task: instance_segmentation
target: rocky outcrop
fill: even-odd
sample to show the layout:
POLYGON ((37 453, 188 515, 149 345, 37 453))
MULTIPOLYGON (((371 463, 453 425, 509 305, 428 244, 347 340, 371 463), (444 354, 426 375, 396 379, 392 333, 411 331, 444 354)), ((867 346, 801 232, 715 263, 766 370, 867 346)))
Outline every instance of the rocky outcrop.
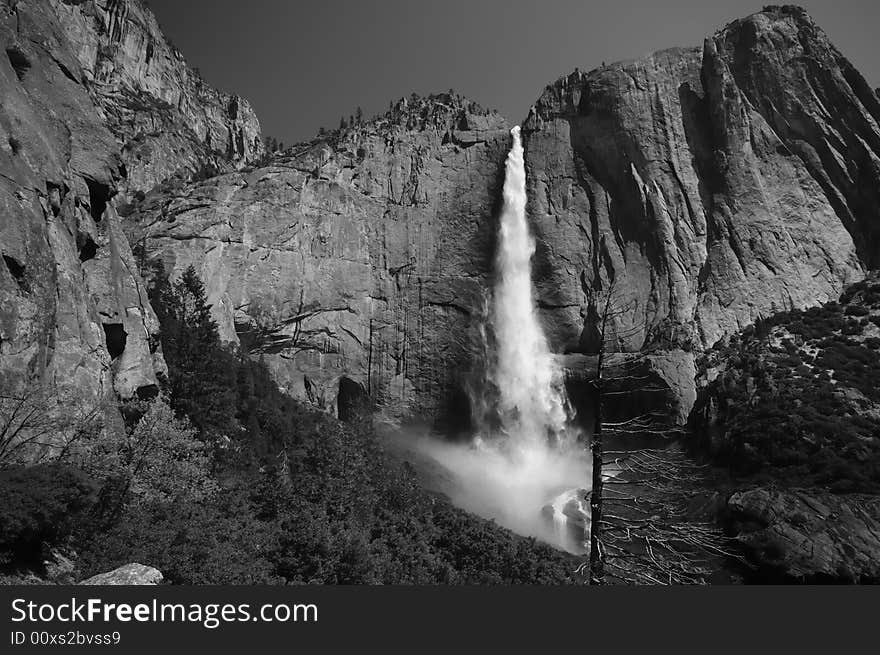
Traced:
POLYGON ((249 103, 243 98, 218 91, 204 82, 198 72, 188 67, 181 53, 165 38, 155 17, 141 0, 86 0, 82 2, 50 0, 51 5, 81 67, 80 71, 98 105, 105 113, 108 125, 122 145, 122 157, 127 171, 126 188, 132 191, 145 191, 175 174, 186 176, 196 173, 214 172, 253 161, 264 154, 259 122, 249 103))
POLYGON ((734 528, 760 568, 760 579, 795 578, 811 581, 878 582, 877 556, 880 551, 880 437, 880 279, 874 272, 864 280, 848 287, 839 301, 806 310, 777 314, 716 346, 702 356, 698 400, 691 414, 690 431, 700 448, 725 469, 736 487, 748 489, 772 479, 775 488, 743 491, 733 494, 727 507, 734 528))
MULTIPOLYGON (((539 240, 540 296, 557 349, 579 349, 590 290, 614 282, 624 311, 617 325, 624 349, 633 350, 652 345, 680 353, 682 360, 773 311, 816 304, 837 297, 844 284, 861 278, 866 267, 876 264, 880 215, 880 127, 880 103, 864 81, 801 9, 771 8, 730 25, 697 48, 668 50, 642 60, 605 67, 588 74, 576 72, 547 87, 524 124, 531 213, 539 240)), ((687 384, 685 406, 694 401, 693 384, 687 384)))
POLYGON ((702 448, 735 472, 743 475, 771 470, 775 481, 801 487, 813 485, 839 492, 880 492, 880 325, 880 276, 875 271, 862 281, 848 287, 839 300, 817 307, 777 314, 709 350, 701 357, 698 400, 690 416, 690 429, 702 448))
POLYGON ((120 229, 112 201, 114 190, 123 177, 123 166, 116 143, 81 80, 80 68, 56 20, 42 3, 20 2, 0 8, 0 37, 5 49, 0 61, 2 104, 0 108, 0 247, 4 263, 0 268, 0 367, 5 385, 21 385, 38 378, 54 386, 62 394, 93 402, 106 398, 113 388, 124 397, 153 390, 164 364, 156 346, 158 325, 134 265, 126 238, 120 229), (111 348, 110 341, 113 333, 120 335, 120 343, 111 348))
POLYGON ((178 52, 165 41, 152 14, 137 0, 87 0, 83 2, 21 0, 0 4, 0 226, 0 382, 4 390, 44 384, 68 408, 82 402, 93 406, 115 397, 150 396, 157 392, 158 377, 164 370, 156 317, 149 304, 129 243, 121 228, 117 208, 128 206, 119 197, 148 189, 170 176, 243 165, 262 154, 258 122, 246 101, 211 89, 187 66, 178 52))
POLYGON ((737 538, 761 564, 763 574, 775 578, 811 582, 877 583, 880 579, 880 496, 838 496, 794 489, 785 491, 763 488, 734 493, 728 501, 728 510, 738 533, 737 538))
POLYGON ((96 575, 80 582, 81 585, 154 585, 161 584, 164 579, 163 574, 156 568, 137 563, 130 563, 108 572, 96 575))
POLYGON ((499 196, 503 161, 511 141, 505 121, 454 95, 443 94, 426 99, 403 99, 386 115, 302 145, 266 166, 223 175, 181 188, 170 194, 152 192, 132 213, 128 222, 130 239, 144 240, 151 257, 160 257, 173 276, 192 264, 204 281, 223 340, 244 344, 264 359, 285 391, 334 411, 342 377, 360 385, 385 414, 434 416, 467 421, 468 407, 459 402, 473 361, 495 238, 493 208, 499 196))

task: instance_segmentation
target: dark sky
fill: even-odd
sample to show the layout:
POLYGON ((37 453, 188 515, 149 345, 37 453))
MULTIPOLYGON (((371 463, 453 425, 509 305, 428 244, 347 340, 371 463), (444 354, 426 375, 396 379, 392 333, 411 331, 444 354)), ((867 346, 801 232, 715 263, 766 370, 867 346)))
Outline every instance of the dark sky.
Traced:
MULTIPOLYGON (((165 32, 210 84, 249 98, 260 117, 264 133, 290 143, 310 137, 322 126, 336 127, 340 116, 352 114, 359 104, 368 116, 385 110, 390 100, 415 92, 423 94, 453 89, 515 121, 520 120, 546 84, 576 67, 589 71, 605 62, 637 58, 666 47, 700 45, 704 38, 730 21, 760 10, 762 0, 609 0, 600 3, 587 0, 253 0, 148 0, 165 32)), ((877 45, 880 10, 879 0, 802 0, 807 10, 874 87, 880 86, 880 64, 877 45)))

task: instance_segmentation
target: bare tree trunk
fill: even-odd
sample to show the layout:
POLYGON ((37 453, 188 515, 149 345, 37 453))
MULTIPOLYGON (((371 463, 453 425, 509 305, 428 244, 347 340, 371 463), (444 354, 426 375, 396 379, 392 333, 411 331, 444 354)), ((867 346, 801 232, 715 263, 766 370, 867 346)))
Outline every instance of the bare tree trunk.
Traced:
MULTIPOLYGON (((592 462, 592 486, 590 500, 591 513, 590 528, 589 585, 603 585, 604 569, 599 536, 602 517, 602 495, 603 491, 602 470, 603 453, 602 434, 601 364, 597 368, 597 377, 595 381, 595 400, 593 433, 591 442, 592 462)), ((601 363, 601 352, 599 358, 601 363)))
POLYGON ((602 515, 603 474, 602 470, 603 458, 602 428, 603 418, 602 414, 603 372, 607 323, 613 288, 613 283, 607 293, 602 311, 599 333, 599 345, 597 361, 596 377, 594 383, 595 392, 593 433, 591 441, 592 463, 592 481, 590 501, 591 512, 590 530, 589 585, 600 585, 604 583, 604 560, 600 538, 602 515))
POLYGON ((587 565, 589 584, 704 584, 716 566, 726 559, 744 563, 733 540, 723 535, 716 525, 690 516, 690 507, 699 490, 705 466, 694 461, 682 449, 670 447, 671 440, 680 435, 680 429, 670 425, 662 410, 617 420, 607 420, 604 403, 608 397, 637 390, 664 392, 664 387, 653 384, 649 375, 638 368, 645 362, 643 354, 635 353, 623 358, 622 338, 635 333, 635 326, 622 331, 618 319, 632 311, 632 306, 616 295, 614 281, 603 291, 596 291, 591 299, 591 317, 597 332, 593 430, 591 439, 592 471, 590 537, 590 551, 587 565), (613 438, 647 436, 668 440, 657 448, 626 447, 622 450, 605 450, 604 441, 606 434, 613 438), (603 475, 605 460, 616 470, 615 476, 606 480, 603 475))

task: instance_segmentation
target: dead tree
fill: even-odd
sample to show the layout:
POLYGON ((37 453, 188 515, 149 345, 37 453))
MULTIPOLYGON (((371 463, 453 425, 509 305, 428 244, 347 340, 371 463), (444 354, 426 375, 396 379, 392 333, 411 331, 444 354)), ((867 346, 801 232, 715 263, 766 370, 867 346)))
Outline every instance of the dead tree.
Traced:
POLYGON ((589 559, 589 584, 603 584, 604 570, 599 533, 595 526, 601 525, 602 517, 603 472, 602 399, 605 348, 604 344, 612 297, 610 288, 601 305, 601 316, 596 313, 597 306, 596 302, 591 302, 593 313, 598 319, 598 335, 599 339, 597 355, 596 375, 594 381, 594 410, 593 433, 591 439, 592 469, 592 482, 590 499, 591 515, 591 529, 589 559))
POLYGON ((603 584, 605 559, 600 534, 603 523, 604 455, 604 397, 610 392, 606 388, 606 374, 609 356, 614 353, 619 360, 625 340, 634 335, 631 329, 622 334, 618 325, 623 317, 632 310, 632 303, 625 301, 617 290, 613 279, 606 289, 595 291, 590 298, 588 320, 593 325, 594 333, 590 349, 595 350, 596 366, 593 382, 593 422, 590 446, 592 461, 592 478, 590 499, 591 523, 588 576, 589 584, 603 584))
POLYGON ((605 511, 598 527, 606 580, 625 584, 704 584, 710 575, 725 561, 736 560, 744 564, 733 541, 723 536, 714 521, 692 516, 693 504, 705 498, 704 487, 706 466, 697 462, 676 445, 663 448, 648 448, 605 451, 605 465, 615 465, 617 475, 605 481, 603 507, 605 511))
POLYGON ((593 343, 586 346, 596 354, 596 367, 593 382, 593 432, 590 445, 592 458, 591 514, 589 559, 578 571, 587 573, 589 584, 604 584, 608 581, 639 584, 695 584, 704 582, 714 566, 722 559, 739 556, 711 521, 693 520, 690 510, 706 469, 675 444, 682 431, 661 411, 651 411, 610 421, 605 404, 615 396, 630 396, 637 393, 664 394, 669 390, 649 371, 648 360, 649 351, 627 352, 630 341, 643 341, 647 326, 631 323, 635 303, 625 299, 612 282, 607 288, 594 293, 590 300, 588 321, 594 328, 593 343), (626 447, 620 450, 610 450, 605 447, 608 437, 624 443, 647 438, 661 447, 626 447))
POLYGON ((84 442, 96 436, 103 426, 104 405, 100 401, 88 404, 79 403, 75 406, 65 406, 55 393, 35 381, 15 390, 0 392, 0 466, 19 464, 33 464, 50 461, 64 461, 84 442))

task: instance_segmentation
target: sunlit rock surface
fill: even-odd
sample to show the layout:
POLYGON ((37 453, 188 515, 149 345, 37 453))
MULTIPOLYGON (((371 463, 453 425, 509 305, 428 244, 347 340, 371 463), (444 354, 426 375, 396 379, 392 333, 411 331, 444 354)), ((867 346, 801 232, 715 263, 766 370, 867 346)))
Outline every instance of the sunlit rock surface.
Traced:
POLYGON ((22 2, 0 8, 0 27, 6 55, 0 58, 0 132, 0 205, 2 209, 0 236, 3 264, 0 268, 0 363, 5 383, 15 386, 40 377, 63 392, 93 402, 106 397, 114 385, 125 398, 157 384, 156 372, 165 366, 151 340, 158 339, 158 325, 137 273, 125 235, 121 231, 110 198, 123 177, 123 166, 117 145, 82 81, 80 68, 60 27, 43 3, 22 2), (128 335, 123 351, 108 353, 104 327, 118 324, 128 335))
POLYGON ((157 392, 158 375, 165 370, 156 320, 116 210, 120 195, 145 190, 173 174, 187 174, 209 167, 237 167, 262 154, 258 121, 244 100, 215 91, 203 83, 162 36, 154 17, 139 0, 118 0, 75 2, 23 0, 0 5, 0 41, 5 47, 0 59, 0 252, 0 377, 6 390, 41 381, 67 402, 95 404, 113 397, 150 396, 157 392))
POLYGON ((198 72, 188 67, 182 55, 164 36, 154 15, 141 0, 88 0, 84 2, 50 0, 50 4, 81 68, 78 75, 89 83, 89 88, 109 127, 122 145, 122 157, 127 170, 126 187, 133 191, 145 191, 174 174, 187 175, 197 172, 218 170, 256 160, 263 152, 259 122, 248 101, 239 96, 218 91, 204 82, 198 72))
POLYGON ((170 193, 152 193, 134 210, 127 224, 131 239, 144 239, 151 257, 160 257, 174 276, 192 264, 204 281, 224 341, 256 341, 251 352, 262 355, 284 390, 333 411, 342 376, 362 385, 385 413, 466 420, 468 411, 461 399, 474 358, 495 241, 494 207, 500 195, 503 160, 511 141, 505 120, 457 97, 444 94, 428 99, 403 99, 383 117, 301 145, 265 166, 216 177, 170 193))

